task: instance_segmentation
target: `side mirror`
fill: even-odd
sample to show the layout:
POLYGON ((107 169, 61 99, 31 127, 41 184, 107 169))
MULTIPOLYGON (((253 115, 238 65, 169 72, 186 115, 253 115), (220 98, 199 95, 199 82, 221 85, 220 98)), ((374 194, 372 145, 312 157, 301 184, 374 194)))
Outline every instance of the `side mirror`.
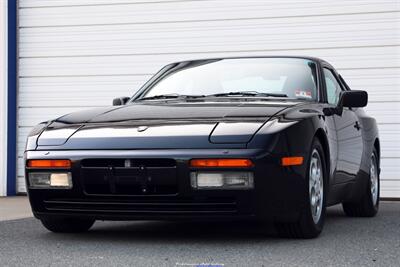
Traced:
POLYGON ((364 107, 367 105, 368 101, 368 96, 367 92, 359 90, 353 90, 351 91, 343 91, 340 95, 339 106, 342 107, 355 108, 360 107, 364 107))
POLYGON ((128 102, 130 98, 128 97, 121 97, 113 99, 113 106, 117 106, 124 105, 128 102))
POLYGON ((324 115, 329 116, 335 115, 336 114, 341 116, 343 111, 343 107, 354 108, 360 107, 364 107, 367 105, 368 101, 368 96, 367 92, 358 90, 352 90, 350 91, 345 91, 341 92, 339 101, 337 106, 335 107, 324 108, 323 111, 324 115))

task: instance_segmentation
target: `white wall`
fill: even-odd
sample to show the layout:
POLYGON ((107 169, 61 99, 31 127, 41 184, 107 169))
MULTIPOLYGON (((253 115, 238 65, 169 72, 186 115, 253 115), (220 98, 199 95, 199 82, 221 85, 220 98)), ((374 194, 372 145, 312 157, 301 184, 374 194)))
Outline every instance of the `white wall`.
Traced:
POLYGON ((319 0, 245 0, 182 1, 160 0, 140 1, 118 0, 20 0, 19 19, 19 55, 18 172, 18 191, 25 191, 22 154, 27 132, 37 123, 76 110, 110 104, 114 97, 132 95, 146 79, 163 65, 173 61, 205 57, 284 54, 309 55, 324 58, 335 66, 353 89, 367 90, 371 98, 367 111, 378 120, 381 135, 382 157, 382 197, 400 197, 400 8, 398 0, 339 0, 335 1, 319 0))
POLYGON ((7 129, 6 125, 7 121, 7 62, 7 1, 1 1, 0 6, 0 196, 6 196, 6 178, 7 154, 6 137, 7 129))

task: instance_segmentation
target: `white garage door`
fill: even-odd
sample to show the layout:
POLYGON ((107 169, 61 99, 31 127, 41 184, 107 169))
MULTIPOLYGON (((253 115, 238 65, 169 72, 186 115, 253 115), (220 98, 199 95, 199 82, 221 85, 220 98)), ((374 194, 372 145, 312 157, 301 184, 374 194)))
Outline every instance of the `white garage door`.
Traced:
POLYGON ((364 89, 370 93, 369 113, 378 119, 382 142, 382 197, 400 197, 400 76, 400 18, 398 1, 375 1, 345 0, 339 1, 307 0, 303 2, 293 0, 285 1, 174 0, 146 0, 138 1, 116 0, 21 0, 19 10, 19 78, 18 149, 19 160, 18 177, 18 191, 24 192, 22 154, 26 136, 31 127, 37 123, 76 110, 110 104, 113 98, 133 94, 146 79, 163 65, 172 61, 215 56, 287 54, 320 56, 337 67, 353 89, 364 89))

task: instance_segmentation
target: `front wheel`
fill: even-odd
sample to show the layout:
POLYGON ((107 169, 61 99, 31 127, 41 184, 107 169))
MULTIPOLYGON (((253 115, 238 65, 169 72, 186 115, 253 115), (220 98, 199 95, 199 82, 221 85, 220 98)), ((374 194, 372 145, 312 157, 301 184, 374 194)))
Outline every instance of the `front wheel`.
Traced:
POLYGON ((57 217, 47 217, 41 219, 42 225, 47 229, 52 232, 59 233, 72 233, 85 232, 89 230, 93 225, 95 221, 94 219, 69 218, 67 217, 63 218, 57 217))
POLYGON ((280 235, 285 237, 302 238, 312 238, 316 237, 321 233, 324 224, 326 207, 326 183, 327 179, 326 164, 323 147, 322 146, 318 139, 314 139, 308 160, 307 175, 306 180, 308 181, 305 195, 305 208, 301 212, 299 220, 294 223, 277 223, 276 227, 280 235))
POLYGON ((374 149, 371 156, 370 171, 368 182, 366 187, 364 191, 364 194, 360 200, 356 202, 347 202, 343 203, 343 210, 347 216, 356 217, 372 217, 376 215, 378 211, 379 207, 379 192, 380 186, 378 156, 376 149, 374 149))

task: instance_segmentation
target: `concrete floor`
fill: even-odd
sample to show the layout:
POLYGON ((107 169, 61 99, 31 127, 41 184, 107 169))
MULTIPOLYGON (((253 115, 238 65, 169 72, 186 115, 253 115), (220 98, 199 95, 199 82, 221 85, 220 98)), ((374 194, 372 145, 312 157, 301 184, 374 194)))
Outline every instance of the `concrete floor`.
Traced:
POLYGON ((14 197, 0 197, 0 221, 12 220, 26 218, 31 217, 33 216, 30 207, 28 198, 25 196, 18 196, 14 197))
MULTIPOLYGON (((56 234, 48 232, 35 218, 12 220, 0 222, 0 266, 198 266, 203 263, 227 266, 394 266, 400 266, 400 202, 382 202, 377 218, 350 218, 345 216, 340 205, 328 209, 325 229, 319 238, 308 240, 284 239, 278 237, 272 232, 265 234, 254 224, 240 222, 218 223, 132 222, 106 222, 98 221, 88 233, 78 234, 56 234)), ((25 212, 17 213, 9 205, 8 209, 17 216, 29 216, 26 198, 17 198, 10 200, 1 199, 0 205, 14 203, 24 208, 25 212)))

